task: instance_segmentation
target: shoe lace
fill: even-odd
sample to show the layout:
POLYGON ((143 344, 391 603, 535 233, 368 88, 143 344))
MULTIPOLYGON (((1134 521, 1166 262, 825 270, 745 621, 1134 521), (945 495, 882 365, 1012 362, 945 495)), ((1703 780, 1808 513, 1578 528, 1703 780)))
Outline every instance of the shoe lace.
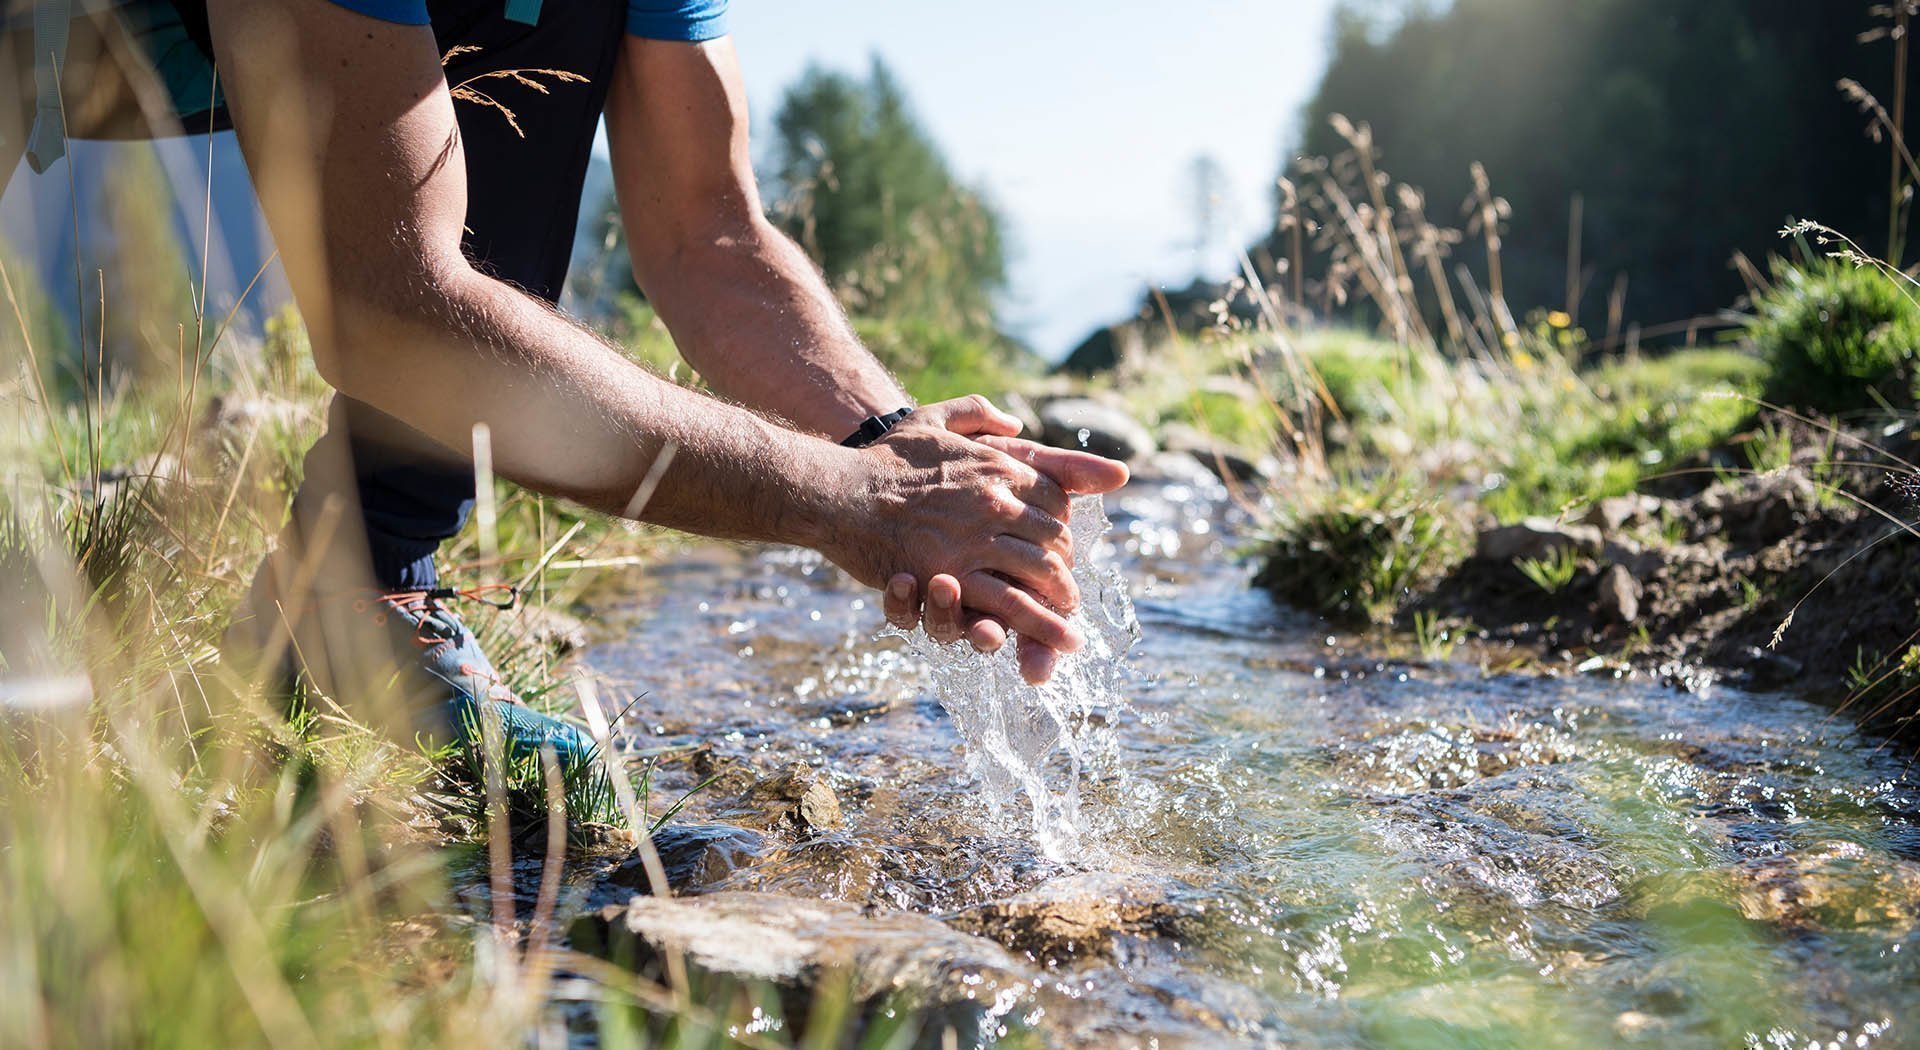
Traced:
POLYGON ((414 641, 428 648, 451 643, 453 639, 426 634, 425 629, 429 616, 443 608, 443 603, 458 600, 476 601, 502 611, 510 611, 520 603, 520 592, 517 586, 501 583, 488 583, 466 588, 441 587, 368 594, 355 600, 354 611, 370 614, 376 624, 384 625, 390 609, 410 615, 417 625, 414 641), (505 592, 505 599, 489 597, 505 592))

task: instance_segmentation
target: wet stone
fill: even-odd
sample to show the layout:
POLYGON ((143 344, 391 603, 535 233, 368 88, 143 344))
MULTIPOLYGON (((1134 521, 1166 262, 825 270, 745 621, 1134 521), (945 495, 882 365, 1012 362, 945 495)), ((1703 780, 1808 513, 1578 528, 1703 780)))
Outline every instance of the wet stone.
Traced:
POLYGON ((1270 460, 1259 459, 1241 448, 1188 424, 1173 423, 1163 427, 1161 443, 1167 451, 1188 454, 1210 472, 1225 480, 1251 482, 1271 478, 1278 470, 1270 460))
MULTIPOLYGON (((669 824, 653 832, 652 846, 660 861, 669 887, 673 892, 685 892, 717 884, 739 869, 752 863, 766 851, 766 839, 752 830, 724 824, 669 824)), ((635 849, 620 865, 605 875, 603 882, 648 894, 653 888, 641 851, 635 849)))
POLYGON ((754 784, 747 789, 727 816, 742 824, 767 830, 783 830, 803 835, 842 827, 844 820, 839 800, 820 772, 800 763, 794 763, 754 784))
POLYGON ((521 641, 559 656, 583 649, 589 644, 590 635, 587 623, 580 618, 562 610, 544 606, 528 606, 516 612, 513 630, 521 641))
POLYGON ((1044 443, 1063 448, 1081 449, 1110 458, 1130 461, 1141 458, 1156 451, 1156 443, 1146 427, 1123 411, 1087 398, 1062 398, 1046 402, 1038 409, 1042 426, 1040 438, 1044 443))
POLYGON ((1050 967, 1081 959, 1110 959, 1121 938, 1169 935, 1198 913, 1177 898, 1185 886, 1171 879, 1094 872, 1053 880, 1025 893, 968 907, 946 915, 946 921, 956 928, 994 940, 1009 949, 1050 967))
POLYGON ((841 982, 854 1003, 865 1009, 899 1001, 965 1031, 1031 994, 1032 977, 1026 966, 991 941, 954 930, 932 918, 909 912, 866 912, 852 904, 757 893, 723 892, 692 898, 639 897, 576 919, 569 930, 574 947, 648 974, 659 970, 663 953, 678 953, 695 972, 766 982, 780 991, 789 1018, 806 1018, 808 1002, 825 981, 841 982))

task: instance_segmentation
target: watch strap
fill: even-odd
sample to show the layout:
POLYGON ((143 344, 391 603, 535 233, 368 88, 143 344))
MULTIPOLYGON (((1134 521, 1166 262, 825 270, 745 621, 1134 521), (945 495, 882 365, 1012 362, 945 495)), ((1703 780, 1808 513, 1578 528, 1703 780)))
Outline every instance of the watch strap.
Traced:
POLYGON ((854 433, 841 442, 843 446, 851 448, 865 448, 881 438, 900 422, 912 414, 914 410, 912 406, 906 406, 889 413, 869 417, 862 422, 854 433))

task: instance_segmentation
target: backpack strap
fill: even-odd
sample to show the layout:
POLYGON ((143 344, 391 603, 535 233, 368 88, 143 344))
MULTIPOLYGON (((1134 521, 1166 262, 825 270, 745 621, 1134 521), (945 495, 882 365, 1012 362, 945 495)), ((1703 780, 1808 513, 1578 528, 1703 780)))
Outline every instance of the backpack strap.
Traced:
POLYGON ((26 157, 35 174, 43 173, 65 154, 65 123, 61 105, 59 76, 66 59, 70 30, 72 0, 36 0, 33 19, 34 72, 36 96, 35 117, 28 137, 26 157))

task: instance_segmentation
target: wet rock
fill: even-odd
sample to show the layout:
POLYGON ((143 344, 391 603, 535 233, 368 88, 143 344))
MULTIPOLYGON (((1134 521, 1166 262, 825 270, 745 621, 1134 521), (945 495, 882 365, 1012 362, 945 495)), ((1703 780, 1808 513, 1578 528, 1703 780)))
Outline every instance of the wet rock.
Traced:
POLYGON ((1746 862, 1738 871, 1735 892, 1739 911, 1749 919, 1790 927, 1834 930, 1873 929, 1901 935, 1910 934, 1920 922, 1920 865, 1869 855, 1866 848, 1853 841, 1836 841, 1818 844, 1805 852, 1764 857, 1746 862))
POLYGON ((1146 427, 1123 411, 1088 398, 1072 397, 1048 401, 1038 408, 1041 422, 1040 441, 1055 447, 1086 450, 1109 458, 1130 461, 1142 458, 1156 450, 1156 443, 1146 427), (1086 434, 1084 444, 1080 435, 1083 430, 1086 434))
POLYGON ((1214 486, 1219 484, 1214 472, 1193 455, 1183 451, 1160 451, 1149 456, 1133 468, 1132 479, 1137 482, 1158 482, 1196 486, 1214 486))
POLYGON ((575 821, 569 823, 568 830, 569 844, 583 850, 596 851, 633 848, 635 836, 629 829, 623 826, 593 821, 575 821))
POLYGON ((1168 451, 1186 453, 1222 479, 1248 483, 1270 478, 1278 470, 1271 460, 1261 459, 1248 452, 1190 425, 1172 422, 1161 429, 1161 444, 1168 451))
POLYGON ((1121 937, 1150 936, 1171 933, 1195 912, 1175 898, 1183 886, 1174 880, 1089 872, 1055 880, 1016 896, 972 906, 946 915, 947 922, 958 929, 989 938, 1014 951, 1050 966, 1077 959, 1109 959, 1121 937))
POLYGON ((954 930, 934 919, 909 912, 864 913, 859 907, 841 902, 756 893, 725 892, 690 898, 641 897, 578 918, 569 929, 573 946, 649 974, 659 969, 666 953, 677 954, 694 972, 767 982, 780 991, 786 1016, 797 1021, 807 1016, 809 999, 829 979, 863 1009, 893 1004, 898 996, 933 1016, 929 1031, 953 1023, 965 1034, 1005 997, 1016 1003, 1030 994, 1032 977, 1024 965, 993 942, 954 930))
POLYGON ((1742 648, 1740 653, 1749 686, 1764 687, 1782 684, 1798 679, 1805 670, 1805 665, 1799 660, 1775 650, 1759 646, 1750 645, 1742 648))
POLYGON ((1637 620, 1642 592, 1641 584, 1625 566, 1616 564, 1611 566, 1603 573, 1599 582, 1596 615, 1603 623, 1630 624, 1637 620))
POLYGON ((802 763, 794 763, 752 785, 741 797, 736 808, 727 815, 749 826, 772 830, 785 830, 804 835, 840 827, 844 821, 839 800, 822 775, 816 770, 802 763))
MULTIPOLYGON (((685 824, 673 823, 656 830, 651 837, 651 845, 661 864, 669 888, 677 893, 717 884, 739 869, 752 862, 766 850, 766 838, 753 830, 722 824, 685 824)), ((644 893, 653 892, 653 882, 647 873, 643 854, 637 849, 602 879, 607 883, 644 893)))
POLYGON ((1485 561, 1508 562, 1518 559, 1542 559, 1555 556, 1562 549, 1571 548, 1581 555, 1596 556, 1602 551, 1601 530, 1590 525, 1566 524, 1550 518, 1536 517, 1511 525, 1497 525, 1481 530, 1476 540, 1476 557, 1485 561))

